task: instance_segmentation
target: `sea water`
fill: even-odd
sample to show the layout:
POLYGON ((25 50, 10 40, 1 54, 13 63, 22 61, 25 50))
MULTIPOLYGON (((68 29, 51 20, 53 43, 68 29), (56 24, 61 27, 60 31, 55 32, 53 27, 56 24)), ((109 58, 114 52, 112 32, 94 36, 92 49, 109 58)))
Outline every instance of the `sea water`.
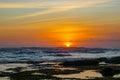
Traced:
POLYGON ((95 49, 91 48, 68 48, 70 49, 66 48, 0 48, 0 62, 23 62, 27 61, 25 62, 29 61, 27 62, 32 61, 62 61, 77 60, 92 58, 96 58, 105 57, 109 58, 110 57, 115 57, 120 56, 120 49, 111 49, 93 48, 95 49))

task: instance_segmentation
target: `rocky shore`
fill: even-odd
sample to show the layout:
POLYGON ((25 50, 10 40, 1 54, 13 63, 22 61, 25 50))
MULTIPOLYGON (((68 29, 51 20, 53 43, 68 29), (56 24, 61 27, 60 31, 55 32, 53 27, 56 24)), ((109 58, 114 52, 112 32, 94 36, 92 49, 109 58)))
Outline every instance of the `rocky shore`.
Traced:
POLYGON ((101 58, 91 59, 81 60, 73 61, 55 62, 26 62, 18 63, 20 62, 14 63, 16 62, 10 63, 0 63, 0 79, 5 80, 38 80, 42 79, 55 80, 63 80, 67 79, 72 80, 105 80, 116 80, 120 79, 120 57, 114 57, 112 58, 101 58))

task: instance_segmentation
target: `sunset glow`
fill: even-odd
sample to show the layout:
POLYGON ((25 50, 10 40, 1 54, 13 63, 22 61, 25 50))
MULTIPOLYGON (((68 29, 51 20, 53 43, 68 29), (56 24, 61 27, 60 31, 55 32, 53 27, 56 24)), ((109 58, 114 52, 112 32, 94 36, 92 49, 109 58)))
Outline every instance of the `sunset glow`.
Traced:
POLYGON ((0 47, 17 47, 15 46, 22 47, 26 46, 45 47, 54 47, 63 46, 70 47, 74 42, 74 46, 98 47, 120 47, 120 37, 119 38, 120 32, 120 4, 118 0, 33 0, 5 0, 1 0, 0 3, 0 17, 1 15, 0 24, 0 47), (72 42, 70 43, 64 44, 67 42, 72 42))
POLYGON ((65 43, 66 47, 71 47, 72 44, 69 42, 67 42, 65 43))

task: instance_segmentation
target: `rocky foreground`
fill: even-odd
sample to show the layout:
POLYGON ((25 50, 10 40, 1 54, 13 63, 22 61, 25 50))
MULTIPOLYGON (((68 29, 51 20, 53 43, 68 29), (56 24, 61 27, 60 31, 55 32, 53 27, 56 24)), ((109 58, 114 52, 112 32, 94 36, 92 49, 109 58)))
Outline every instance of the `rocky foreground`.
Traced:
POLYGON ((43 79, 56 80, 63 80, 67 79, 72 80, 88 80, 86 79, 93 80, 119 80, 120 78, 120 57, 115 57, 113 58, 102 58, 92 59, 82 60, 74 61, 56 62, 38 62, 18 63, 1 63, 0 66, 0 80, 2 79, 3 80, 39 80, 43 79), (8 77, 7 79, 3 79, 1 78, 5 78, 8 77))

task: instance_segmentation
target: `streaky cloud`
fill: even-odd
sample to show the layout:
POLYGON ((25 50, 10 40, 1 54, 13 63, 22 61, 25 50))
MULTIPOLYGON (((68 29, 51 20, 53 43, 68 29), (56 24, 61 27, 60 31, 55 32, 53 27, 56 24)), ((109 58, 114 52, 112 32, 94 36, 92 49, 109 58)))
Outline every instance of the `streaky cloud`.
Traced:
POLYGON ((98 4, 101 4, 109 1, 111 0, 84 0, 86 1, 77 0, 73 1, 69 0, 71 1, 65 0, 65 2, 57 2, 51 1, 53 2, 48 2, 44 3, 46 2, 40 3, 30 3, 24 4, 26 3, 20 4, 22 3, 18 4, 8 4, 7 6, 7 3, 5 7, 5 5, 0 5, 0 8, 8 8, 6 7, 13 8, 44 8, 42 7, 49 8, 47 10, 35 12, 34 13, 30 13, 26 15, 17 16, 12 18, 8 18, 8 21, 10 19, 11 20, 22 19, 32 17, 44 15, 49 14, 60 12, 66 11, 77 8, 81 8, 88 7, 98 4))

